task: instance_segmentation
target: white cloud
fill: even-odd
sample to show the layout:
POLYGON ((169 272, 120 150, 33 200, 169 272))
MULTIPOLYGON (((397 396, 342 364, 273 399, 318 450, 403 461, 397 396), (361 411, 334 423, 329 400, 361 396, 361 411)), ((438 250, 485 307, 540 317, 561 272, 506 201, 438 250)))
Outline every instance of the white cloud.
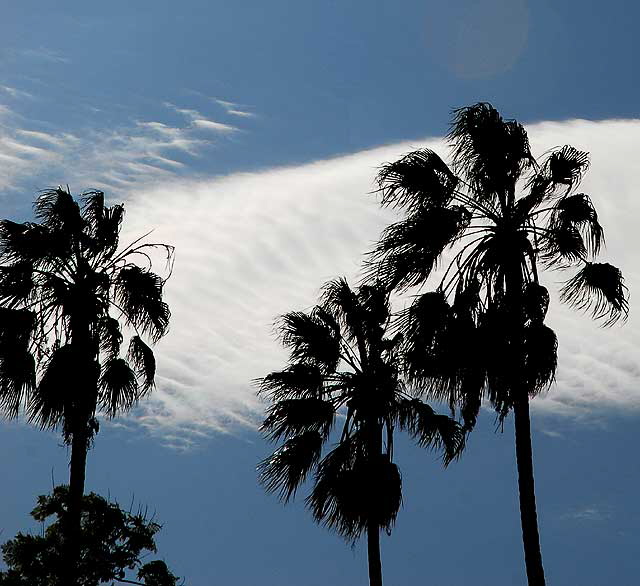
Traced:
POLYGON ((211 131, 221 134, 228 134, 239 130, 237 127, 212 120, 205 117, 199 112, 196 110, 176 107, 176 106, 170 103, 164 103, 167 107, 184 116, 190 121, 190 125, 195 128, 211 131))
POLYGON ((252 118, 256 116, 255 114, 251 112, 234 109, 228 109, 227 112, 228 114, 236 116, 248 118, 252 118))
POLYGON ((242 117, 247 118, 253 118, 257 115, 249 111, 243 106, 234 102, 213 98, 214 103, 215 102, 223 108, 227 114, 234 116, 242 117))
POLYGON ((32 183, 37 176, 37 186, 64 183, 78 186, 102 188, 116 194, 140 184, 148 186, 180 175, 187 169, 186 161, 181 159, 197 157, 211 142, 197 135, 191 122, 182 126, 173 126, 157 121, 139 121, 133 125, 110 129, 88 128, 77 135, 67 132, 38 128, 38 123, 26 119, 6 106, 0 106, 0 159, 8 163, 0 167, 0 189, 16 189, 28 178, 32 183))
POLYGON ((204 129, 213 131, 217 133, 228 133, 238 131, 238 128, 230 125, 206 119, 195 118, 193 121, 194 126, 204 129))
MULTIPOLYGON (((274 317, 293 308, 307 308, 314 304, 320 285, 338 275, 356 276, 362 256, 392 217, 390 212, 380 210, 370 191, 377 166, 425 143, 445 153, 439 140, 392 145, 306 165, 196 181, 185 157, 196 156, 210 143, 197 135, 194 120, 206 120, 198 111, 170 106, 188 119, 185 125, 171 125, 164 121, 140 121, 129 127, 90 130, 77 134, 42 128, 0 105, 0 189, 22 186, 26 180, 37 187, 67 183, 73 186, 104 188, 109 196, 127 199, 128 218, 125 227, 129 235, 138 235, 155 227, 154 237, 177 246, 175 272, 166 289, 173 313, 171 331, 158 347, 159 378, 156 393, 142 409, 142 422, 154 428, 228 431, 257 421, 262 408, 249 381, 281 366, 285 357, 271 334, 274 317)), ((539 154, 556 145, 568 143, 592 152, 592 165, 582 188, 593 196, 607 233, 609 248, 601 258, 623 267, 632 295, 631 317, 625 326, 602 330, 588 318, 554 302, 548 319, 560 339, 558 382, 547 395, 533 401, 538 412, 592 418, 604 409, 640 410, 640 334, 634 326, 637 307, 634 294, 640 281, 636 257, 640 249, 640 234, 635 225, 640 209, 636 194, 640 173, 636 165, 636 146, 640 141, 640 121, 625 121, 540 123, 528 126, 534 151, 539 154)), ((561 275, 552 272, 546 279, 554 291, 561 275)))
MULTIPOLYGON (((272 336, 273 317, 292 309, 312 306, 321 284, 337 275, 355 276, 361 257, 391 218, 390 212, 381 211, 370 191, 377 166, 425 143, 442 152, 442 143, 434 140, 423 143, 399 144, 306 165, 203 181, 183 182, 136 192, 128 201, 127 232, 133 236, 155 226, 154 238, 176 245, 175 273, 166 288, 173 315, 170 334, 158 346, 159 381, 154 396, 144 407, 143 421, 151 427, 226 431, 260 418, 261 406, 249 381, 283 365, 285 356, 272 336)), ((581 417, 606 409, 640 410, 640 335, 634 325, 638 305, 632 295, 631 317, 625 326, 602 330, 587 317, 555 302, 548 320, 560 338, 560 365, 557 383, 546 396, 533 401, 537 411, 581 417)), ((636 257, 640 249, 640 233, 635 226, 640 209, 635 193, 640 177, 636 162, 636 147, 640 140, 640 121, 570 122, 533 124, 528 127, 534 151, 540 155, 551 146, 568 143, 592 152, 592 166, 582 187, 592 194, 607 232, 609 248, 601 257, 623 267, 632 293, 640 283, 636 257)), ((561 275, 553 272, 546 278, 554 290, 561 275)))
POLYGON ((0 90, 11 97, 15 99, 33 99, 34 96, 30 93, 10 86, 0 85, 0 90))

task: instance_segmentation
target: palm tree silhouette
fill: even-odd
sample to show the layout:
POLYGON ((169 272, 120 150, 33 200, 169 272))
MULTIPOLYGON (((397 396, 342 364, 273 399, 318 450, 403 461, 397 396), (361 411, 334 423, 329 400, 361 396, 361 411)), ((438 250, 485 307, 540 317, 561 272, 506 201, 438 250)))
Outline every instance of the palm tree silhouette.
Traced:
POLYGON ((155 343, 167 330, 170 313, 162 298, 164 280, 150 271, 152 250, 160 248, 172 263, 173 248, 164 244, 145 243, 143 237, 119 249, 119 235, 124 214, 124 205, 105 206, 103 192, 85 191, 77 202, 66 188, 43 191, 34 204, 35 222, 17 223, 7 220, 0 221, 0 406, 6 415, 14 417, 24 408, 29 419, 43 428, 61 428, 65 442, 71 446, 69 519, 67 534, 70 573, 79 549, 81 506, 84 489, 87 452, 98 429, 97 412, 111 417, 132 407, 153 388, 156 365, 153 352, 140 335, 146 335, 155 343), (133 332, 125 359, 120 354, 123 338, 120 321, 133 332), (145 261, 146 267, 133 263, 135 258, 145 261))
POLYGON ((399 469, 393 462, 394 428, 408 431, 421 446, 442 449, 445 465, 458 455, 463 446, 464 436, 461 426, 449 417, 437 414, 426 404, 410 395, 400 377, 401 360, 398 351, 402 336, 386 337, 390 316, 388 293, 379 285, 364 285, 353 291, 343 278, 325 284, 320 304, 308 312, 292 312, 280 317, 278 328, 283 345, 290 350, 290 362, 284 370, 271 373, 259 381, 260 389, 272 402, 261 430, 272 440, 285 442, 259 465, 260 479, 265 488, 287 502, 313 470, 313 489, 305 501, 315 519, 353 543, 365 532, 367 536, 370 585, 380 586, 382 582, 379 535, 381 528, 390 533, 401 503, 401 478, 399 469), (337 444, 327 453, 322 454, 337 420, 341 423, 337 444))
POLYGON ((404 209, 406 217, 386 228, 367 260, 368 276, 400 291, 426 283, 448 248, 444 272, 435 291, 419 295, 399 319, 410 382, 420 386, 433 398, 444 399, 459 408, 467 429, 473 428, 483 396, 490 400, 502 422, 510 410, 514 411, 520 506, 526 569, 530 586, 545 584, 537 523, 530 430, 529 399, 550 385, 555 375, 558 342, 554 332, 544 324, 550 294, 539 282, 540 268, 578 269, 560 290, 561 299, 610 325, 627 314, 628 301, 621 271, 610 264, 592 262, 605 240, 591 198, 575 190, 588 166, 588 154, 567 146, 549 151, 540 164, 532 157, 525 129, 514 120, 504 120, 490 104, 480 103, 456 110, 448 137, 453 156, 451 170, 433 150, 420 149, 382 167, 377 178, 382 205, 404 209))

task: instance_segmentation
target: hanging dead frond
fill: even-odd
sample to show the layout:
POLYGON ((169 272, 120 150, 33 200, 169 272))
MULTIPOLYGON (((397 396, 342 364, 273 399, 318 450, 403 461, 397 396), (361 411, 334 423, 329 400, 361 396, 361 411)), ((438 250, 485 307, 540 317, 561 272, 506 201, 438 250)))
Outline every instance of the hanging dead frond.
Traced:
POLYGON ((596 319, 604 320, 603 325, 609 326, 621 319, 626 319, 629 310, 628 297, 628 290, 624 283, 622 272, 616 267, 607 263, 591 263, 587 262, 564 286, 561 291, 561 300, 580 310, 591 311, 592 316, 596 319))
POLYGON ((140 388, 140 394, 141 396, 151 391, 154 387, 155 383, 156 363, 153 351, 139 336, 132 336, 128 351, 127 358, 132 366, 135 370, 140 388))

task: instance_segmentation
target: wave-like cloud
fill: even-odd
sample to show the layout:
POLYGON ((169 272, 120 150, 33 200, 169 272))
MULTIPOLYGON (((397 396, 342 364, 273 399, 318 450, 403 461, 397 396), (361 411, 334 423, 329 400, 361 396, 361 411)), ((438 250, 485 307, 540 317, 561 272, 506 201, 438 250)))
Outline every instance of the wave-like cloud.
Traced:
MULTIPOLYGON (((166 288, 173 314, 170 334, 156 348, 159 367, 158 387, 139 415, 144 425, 167 432, 227 432, 239 425, 253 425, 263 410, 250 380, 282 366, 285 357, 274 338, 271 324, 277 314, 314 305, 320 285, 334 276, 356 277, 362 256, 392 217, 390 212, 380 210, 371 191, 377 166, 411 149, 427 145, 446 154, 442 141, 436 140, 398 144, 301 166, 192 182, 175 182, 137 192, 127 200, 127 232, 133 236, 155 226, 154 239, 176 245, 175 271, 166 288)), ((640 409, 639 335, 634 327, 636 304, 632 296, 631 316, 626 326, 602 329, 585 316, 554 302, 549 319, 560 339, 560 365, 556 386, 533 403, 542 411, 583 417, 611 408, 640 409)), ((565 122, 532 124, 528 128, 534 152, 540 154, 551 147, 567 143, 591 152, 592 166, 581 188, 592 195, 607 233, 608 250, 602 255, 623 268, 631 291, 640 283, 635 257, 640 251, 640 236, 636 224, 640 208, 635 192, 640 181, 635 152, 640 141, 640 121, 632 120, 593 122, 578 120, 565 122)), ((559 272, 547 276, 551 290, 563 279, 559 272)))
POLYGON ((154 120, 125 121, 122 125, 109 128, 96 127, 90 120, 82 131, 67 132, 25 117, 20 110, 20 102, 28 93, 10 86, 0 86, 0 98, 8 96, 10 104, 0 104, 0 190, 15 191, 28 183, 41 186, 40 179, 48 186, 64 183, 103 189, 111 194, 121 194, 142 186, 148 186, 173 180, 181 176, 193 176, 195 172, 191 163, 224 138, 243 131, 238 127, 212 119, 197 110, 178 107, 168 102, 164 104, 168 115, 182 119, 176 124, 154 120))

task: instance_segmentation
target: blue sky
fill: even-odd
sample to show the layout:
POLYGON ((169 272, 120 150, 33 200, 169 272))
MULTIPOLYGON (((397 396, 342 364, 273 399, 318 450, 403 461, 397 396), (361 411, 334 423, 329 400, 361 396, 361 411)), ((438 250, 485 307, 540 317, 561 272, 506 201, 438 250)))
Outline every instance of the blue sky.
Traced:
MULTIPOLYGON (((366 584, 366 553, 313 524, 299 502, 284 508, 256 484, 255 464, 270 450, 254 429, 262 410, 248 381, 282 365, 283 356, 271 336, 271 319, 280 312, 312 305, 321 284, 332 276, 357 273, 359 256, 389 219, 368 193, 377 165, 429 140, 439 149, 451 108, 488 99, 507 115, 529 123, 536 153, 566 141, 592 152, 592 166, 585 184, 598 204, 608 237, 608 255, 625 270, 630 285, 638 281, 637 259, 640 243, 632 222, 638 210, 634 189, 640 181, 636 152, 640 134, 640 87, 634 74, 640 41, 632 28, 640 9, 626 2, 487 0, 448 3, 418 2, 239 0, 235 2, 65 2, 63 6, 29 1, 5 5, 0 23, 0 200, 3 218, 27 219, 36 189, 68 182, 74 191, 96 186, 127 204, 130 235, 156 227, 158 235, 177 246, 176 271, 166 290, 174 312, 171 332, 158 346, 159 374, 155 397, 127 419, 104 424, 89 459, 88 489, 149 505, 165 525, 159 540, 160 553, 191 586, 366 584)), ((558 330, 561 350, 558 383, 534 408, 534 451, 543 555, 551 585, 635 584, 640 567, 637 554, 639 468, 633 447, 638 443, 640 356, 633 315, 624 327, 604 331, 566 309, 554 307, 551 325, 558 330)), ((403 442, 396 448, 405 486, 404 506, 392 537, 383 539, 383 567, 387 584, 508 585, 524 583, 517 501, 512 427, 496 434, 492 412, 484 412, 463 459, 444 472, 435 458, 403 442)), ((67 453, 60 438, 13 422, 0 425, 5 472, 0 527, 4 539, 29 526, 27 515, 36 496, 67 477, 67 453)))

